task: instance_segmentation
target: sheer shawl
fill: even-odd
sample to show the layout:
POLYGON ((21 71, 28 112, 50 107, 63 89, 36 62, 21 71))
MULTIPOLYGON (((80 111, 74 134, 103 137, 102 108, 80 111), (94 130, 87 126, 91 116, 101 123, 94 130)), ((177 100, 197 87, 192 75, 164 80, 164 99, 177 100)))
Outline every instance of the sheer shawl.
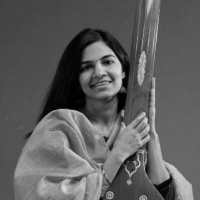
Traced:
MULTIPOLYGON (((101 132, 97 127, 93 126, 90 122, 84 115, 77 111, 65 109, 61 109, 49 113, 36 127, 23 149, 16 168, 14 178, 15 200, 100 200, 102 181, 103 177, 100 166, 106 159, 110 152, 102 136, 101 132)), ((176 188, 176 200, 193 200, 191 186, 179 172, 171 165, 166 163, 166 165, 175 182, 176 188)))

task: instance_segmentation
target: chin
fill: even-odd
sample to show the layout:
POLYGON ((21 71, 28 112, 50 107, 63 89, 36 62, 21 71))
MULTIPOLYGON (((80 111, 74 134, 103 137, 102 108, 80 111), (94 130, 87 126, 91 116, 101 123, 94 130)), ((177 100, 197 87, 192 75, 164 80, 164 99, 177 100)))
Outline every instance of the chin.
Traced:
POLYGON ((107 101, 112 99, 115 98, 117 94, 116 93, 112 94, 114 93, 110 94, 104 94, 96 96, 95 95, 95 99, 99 100, 103 100, 107 101))
POLYGON ((88 91, 87 94, 85 91, 85 95, 86 94, 87 98, 95 100, 102 100, 107 101, 112 99, 116 97, 119 91, 119 90, 114 91, 106 90, 108 91, 94 92, 88 91))

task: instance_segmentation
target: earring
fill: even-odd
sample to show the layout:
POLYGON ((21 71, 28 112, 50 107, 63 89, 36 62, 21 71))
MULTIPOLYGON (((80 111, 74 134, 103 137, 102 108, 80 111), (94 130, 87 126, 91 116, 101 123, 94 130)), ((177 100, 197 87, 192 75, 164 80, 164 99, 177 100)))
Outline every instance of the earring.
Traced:
MULTIPOLYGON (((120 87, 119 93, 126 93, 127 92, 126 89, 123 85, 122 83, 121 89, 120 87)), ((125 72, 123 72, 122 76, 122 80, 126 77, 125 72)))
POLYGON ((127 92, 125 87, 122 85, 119 91, 119 93, 126 93, 127 92))

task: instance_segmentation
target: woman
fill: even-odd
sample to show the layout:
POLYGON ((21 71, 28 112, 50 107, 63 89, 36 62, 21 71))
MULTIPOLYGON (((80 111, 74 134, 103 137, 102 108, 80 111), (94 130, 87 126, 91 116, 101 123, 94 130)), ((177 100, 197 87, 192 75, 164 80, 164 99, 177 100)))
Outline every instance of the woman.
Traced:
POLYGON ((159 145, 158 136, 155 129, 155 80, 153 80, 149 116, 149 123, 145 113, 142 113, 126 127, 123 121, 123 111, 125 100, 125 89, 127 85, 127 79, 129 68, 128 56, 117 40, 110 34, 102 30, 86 29, 82 31, 70 42, 63 55, 48 93, 45 99, 43 111, 39 118, 39 122, 25 146, 18 162, 15 173, 15 190, 16 200, 27 199, 56 199, 97 200, 104 196, 107 188, 114 178, 119 168, 126 158, 133 154, 142 146, 148 142, 148 177, 162 195, 164 199, 178 199, 185 200, 193 199, 191 186, 177 170, 172 166, 163 161, 159 145))

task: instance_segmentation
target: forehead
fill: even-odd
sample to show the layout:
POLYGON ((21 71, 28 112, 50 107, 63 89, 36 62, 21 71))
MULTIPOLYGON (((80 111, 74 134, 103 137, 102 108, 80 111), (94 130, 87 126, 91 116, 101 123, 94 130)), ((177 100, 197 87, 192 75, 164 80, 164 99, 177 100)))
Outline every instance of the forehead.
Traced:
POLYGON ((83 52, 82 57, 82 61, 88 61, 97 60, 105 56, 106 55, 114 55, 116 57, 115 53, 113 52, 111 48, 107 46, 104 42, 100 41, 96 42, 86 47, 83 52))

